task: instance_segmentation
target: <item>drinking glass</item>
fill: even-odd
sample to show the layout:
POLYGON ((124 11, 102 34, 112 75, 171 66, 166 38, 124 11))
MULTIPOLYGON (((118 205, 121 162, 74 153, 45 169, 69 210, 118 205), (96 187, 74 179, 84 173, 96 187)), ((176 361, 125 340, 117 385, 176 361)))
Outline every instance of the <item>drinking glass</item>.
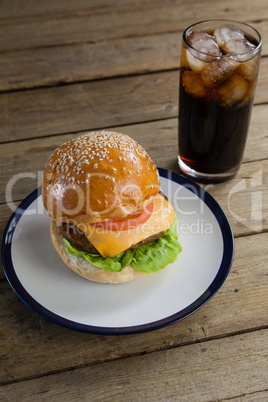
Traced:
POLYGON ((257 30, 246 24, 238 22, 223 20, 212 20, 194 24, 184 31, 182 41, 179 102, 179 146, 178 161, 180 169, 187 175, 200 181, 209 182, 219 182, 232 178, 237 172, 241 163, 246 142, 257 79, 261 52, 262 40, 261 36, 257 30))

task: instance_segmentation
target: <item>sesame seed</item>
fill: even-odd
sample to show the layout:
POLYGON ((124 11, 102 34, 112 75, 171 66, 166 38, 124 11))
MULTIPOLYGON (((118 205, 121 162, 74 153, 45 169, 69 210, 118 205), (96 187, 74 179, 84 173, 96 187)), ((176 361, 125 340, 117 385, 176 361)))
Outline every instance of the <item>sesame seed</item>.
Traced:
MULTIPOLYGON (((77 177, 80 173, 89 177, 85 170, 81 167, 89 166, 93 169, 97 169, 99 165, 95 162, 101 162, 104 160, 112 165, 114 162, 114 154, 121 161, 131 161, 136 167, 136 174, 141 174, 142 170, 139 170, 139 163, 142 158, 145 158, 148 167, 156 169, 152 161, 148 157, 147 152, 130 137, 122 134, 104 130, 104 131, 89 132, 65 143, 52 154, 47 166, 51 167, 51 172, 59 174, 63 173, 66 181, 79 183, 75 180, 82 177, 77 177)), ((120 170, 126 171, 130 174, 134 173, 135 171, 127 170, 123 165, 120 170)), ((117 172, 118 169, 112 167, 113 171, 117 172)), ((105 175, 100 177, 105 177, 105 175)))

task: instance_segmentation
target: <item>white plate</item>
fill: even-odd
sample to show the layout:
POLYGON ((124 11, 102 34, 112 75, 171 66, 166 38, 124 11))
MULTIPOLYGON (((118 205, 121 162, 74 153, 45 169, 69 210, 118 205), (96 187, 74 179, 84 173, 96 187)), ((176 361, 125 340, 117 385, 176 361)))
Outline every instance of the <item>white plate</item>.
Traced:
POLYGON ((22 300, 34 310, 53 321, 73 329, 100 334, 120 334, 135 333, 157 329, 181 320, 201 307, 214 295, 224 282, 231 267, 234 251, 232 230, 224 213, 215 200, 199 186, 184 177, 163 169, 159 169, 161 188, 174 206, 178 220, 179 239, 183 249, 177 261, 156 274, 151 274, 129 283, 114 285, 94 283, 82 278, 66 267, 54 249, 49 234, 50 219, 43 207, 40 188, 31 193, 20 205, 10 218, 3 237, 2 248, 2 257, 5 274, 12 288, 22 300))

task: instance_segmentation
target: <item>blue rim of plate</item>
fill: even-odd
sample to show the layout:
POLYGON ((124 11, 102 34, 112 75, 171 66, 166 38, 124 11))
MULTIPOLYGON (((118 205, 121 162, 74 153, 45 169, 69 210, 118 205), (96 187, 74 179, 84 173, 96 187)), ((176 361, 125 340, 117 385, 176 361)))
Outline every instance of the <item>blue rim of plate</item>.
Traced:
POLYGON ((5 229, 2 241, 1 249, 2 261, 5 275, 10 285, 19 298, 34 311, 56 323, 68 328, 89 333, 107 335, 122 335, 146 332, 163 328, 182 320, 197 311, 213 297, 223 284, 227 277, 232 265, 234 250, 234 240, 232 230, 229 222, 224 212, 215 199, 206 191, 196 183, 183 176, 165 169, 158 168, 161 177, 171 180, 193 192, 207 205, 215 216, 221 231, 223 240, 223 253, 222 260, 215 278, 203 294, 187 307, 163 319, 140 325, 124 327, 105 327, 93 326, 69 320, 62 317, 52 312, 44 307, 30 295, 22 285, 17 276, 15 268, 13 265, 11 254, 11 248, 14 231, 23 213, 41 194, 41 187, 37 188, 22 201, 10 218, 5 229))

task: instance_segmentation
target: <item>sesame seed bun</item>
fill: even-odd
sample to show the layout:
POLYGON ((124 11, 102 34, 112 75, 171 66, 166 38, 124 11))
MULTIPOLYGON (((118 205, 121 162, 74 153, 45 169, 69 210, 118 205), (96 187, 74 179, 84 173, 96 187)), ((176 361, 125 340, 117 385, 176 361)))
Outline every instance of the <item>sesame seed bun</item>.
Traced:
POLYGON ((139 278, 147 274, 138 271, 130 265, 126 267, 120 272, 112 272, 95 266, 86 261, 85 259, 77 257, 68 253, 66 249, 64 241, 59 232, 57 228, 56 221, 52 220, 50 228, 51 239, 55 249, 65 264, 72 270, 76 273, 85 278, 92 281, 103 283, 115 284, 128 282, 139 278))
POLYGON ((159 176, 155 165, 142 146, 128 136, 114 132, 103 131, 99 132, 91 132, 76 138, 60 146, 51 156, 44 172, 42 193, 44 206, 52 219, 63 222, 75 219, 76 223, 92 223, 102 221, 106 219, 118 219, 126 216, 145 207, 159 191, 159 176))

